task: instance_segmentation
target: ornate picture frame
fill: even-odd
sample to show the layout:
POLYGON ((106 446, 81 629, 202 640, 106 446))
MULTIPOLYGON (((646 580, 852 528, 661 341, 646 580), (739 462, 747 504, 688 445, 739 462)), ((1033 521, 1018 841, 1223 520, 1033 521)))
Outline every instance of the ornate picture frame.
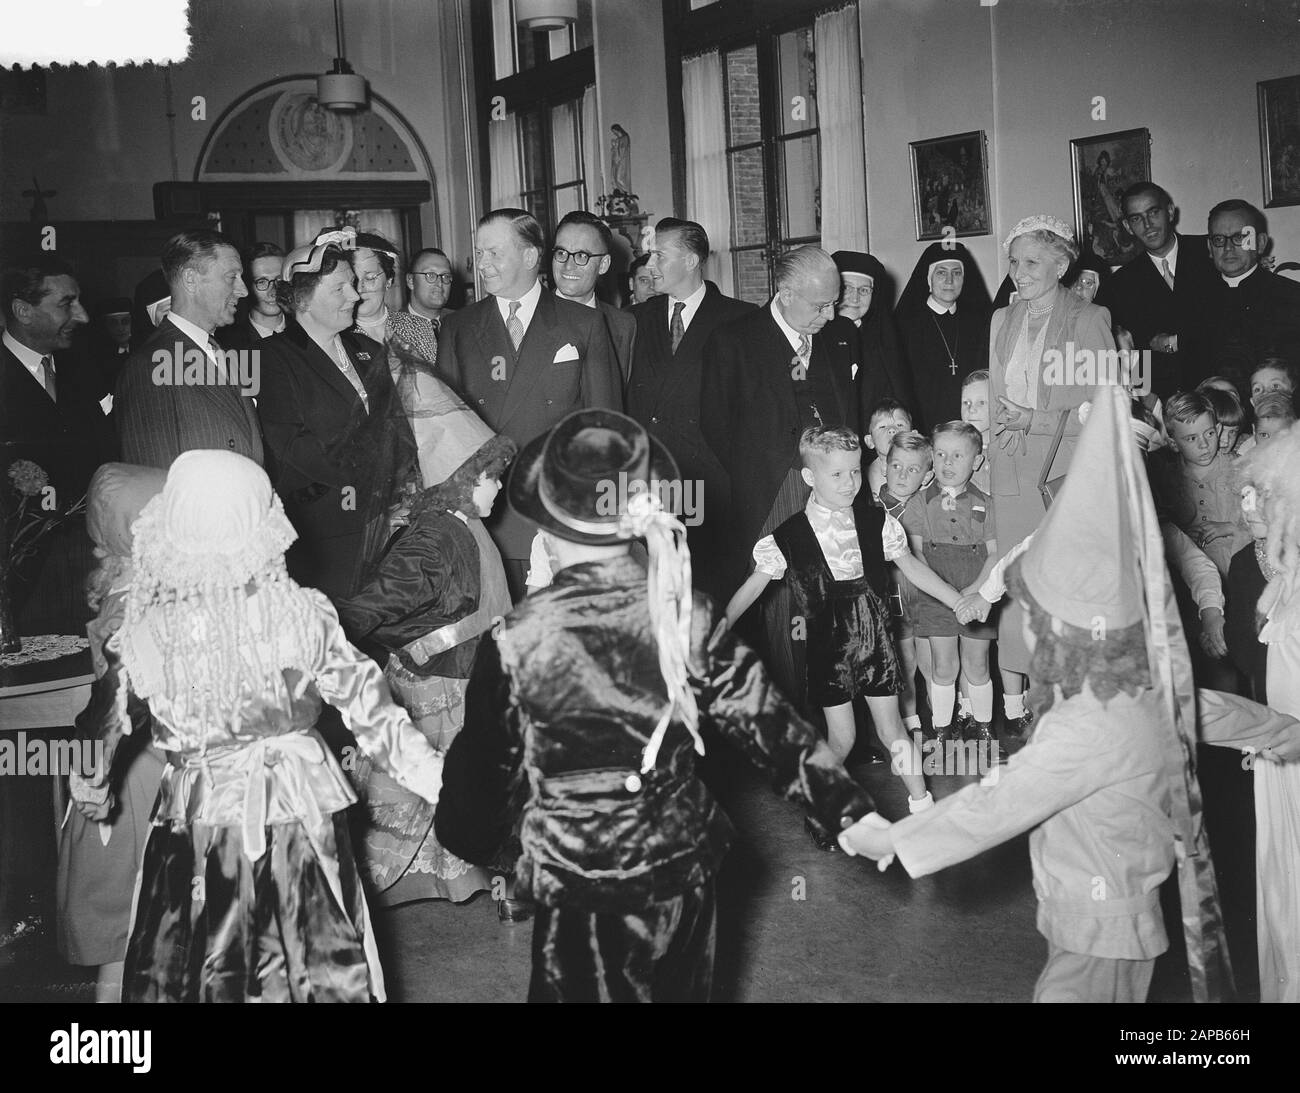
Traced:
POLYGON ((1151 136, 1147 127, 1070 140, 1076 238, 1082 254, 1092 254, 1112 265, 1123 265, 1142 252, 1141 244, 1129 231, 1123 220, 1120 196, 1128 186, 1151 178, 1151 136))
POLYGON ((987 138, 985 131, 979 130, 956 135, 910 142, 912 190, 917 241, 935 240, 945 237, 982 235, 991 233, 991 207, 988 176, 987 138))
POLYGON ((1266 208, 1300 205, 1300 75, 1271 80, 1257 83, 1264 204, 1266 208))

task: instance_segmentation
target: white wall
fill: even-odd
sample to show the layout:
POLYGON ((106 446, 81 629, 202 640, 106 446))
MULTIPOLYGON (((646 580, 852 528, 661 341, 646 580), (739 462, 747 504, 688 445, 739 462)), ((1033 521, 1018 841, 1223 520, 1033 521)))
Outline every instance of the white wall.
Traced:
MULTIPOLYGON (((994 220, 992 236, 965 238, 993 291, 1005 272, 998 242, 1022 215, 1049 211, 1073 223, 1069 140, 1144 126, 1152 132, 1152 178, 1168 189, 1181 209, 1183 230, 1203 235, 1207 210, 1217 201, 1237 196, 1263 207, 1256 82, 1300 73, 1300 6, 1292 0, 1000 0, 989 8, 968 0, 859 0, 863 49, 871 249, 903 282, 921 249, 913 231, 908 141, 984 128, 989 133, 994 220), (1092 98, 1106 97, 1107 119, 1092 121, 1092 98)), ((1300 206, 1266 210, 1279 258, 1300 258, 1300 206)))

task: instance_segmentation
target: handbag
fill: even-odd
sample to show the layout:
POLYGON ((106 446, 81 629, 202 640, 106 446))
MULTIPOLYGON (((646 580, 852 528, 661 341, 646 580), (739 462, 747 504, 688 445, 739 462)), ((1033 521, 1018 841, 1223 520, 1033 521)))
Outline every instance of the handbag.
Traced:
POLYGON ((1061 412, 1058 425, 1040 475, 1037 487, 1046 509, 1050 509, 1054 497, 1059 493, 1066 476, 1062 475, 1049 480, 1049 476, 1062 441, 1070 411, 1066 410, 1061 412))

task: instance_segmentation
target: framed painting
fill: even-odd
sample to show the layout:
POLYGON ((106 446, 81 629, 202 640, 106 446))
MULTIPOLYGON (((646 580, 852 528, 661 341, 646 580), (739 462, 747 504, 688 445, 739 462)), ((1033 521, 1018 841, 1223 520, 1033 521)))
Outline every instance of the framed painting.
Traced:
POLYGON ((1257 83, 1264 200, 1265 207, 1300 206, 1300 75, 1257 83))
POLYGON ((1133 183, 1150 180, 1150 132, 1145 127, 1108 134, 1075 139, 1070 142, 1076 236, 1083 254, 1092 254, 1111 265, 1123 265, 1142 252, 1142 247, 1124 222, 1121 200, 1122 192, 1133 183))
POLYGON ((914 212, 917 241, 940 239, 945 237, 989 234, 991 227, 986 134, 983 130, 910 143, 914 212))

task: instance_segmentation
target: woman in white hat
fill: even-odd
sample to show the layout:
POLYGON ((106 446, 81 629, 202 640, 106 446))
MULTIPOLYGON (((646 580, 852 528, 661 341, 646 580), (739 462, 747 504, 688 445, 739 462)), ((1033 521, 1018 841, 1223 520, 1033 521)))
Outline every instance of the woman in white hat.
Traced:
MULTIPOLYGON (((126 1001, 361 1001, 384 997, 383 979, 342 812, 357 798, 314 727, 324 700, 338 708, 366 756, 431 803, 438 799, 443 761, 392 700, 379 668, 349 645, 326 597, 289 579, 283 553, 296 536, 263 470, 234 452, 186 452, 174 461, 161 494, 147 504, 134 526, 133 573, 122 626, 109 645, 110 672, 96 684, 87 723, 105 738, 109 755, 149 705, 155 742, 177 758, 164 774, 141 872, 125 964, 123 996, 126 1001)), ((108 791, 102 773, 73 793, 108 814, 108 791)))
MULTIPOLYGON (((1082 425, 1081 406, 1091 398, 1095 381, 1089 371, 1065 368, 1077 350, 1096 352, 1116 349, 1108 311, 1073 294, 1060 281, 1079 254, 1071 229, 1053 215, 1033 215, 1018 222, 1004 242, 1011 277, 1018 295, 1012 303, 994 313, 990 331, 990 409, 994 426, 988 459, 997 540, 1008 545, 1020 542, 1038 526, 1047 510, 1038 487, 1041 479, 1055 480, 1067 472, 1082 425)), ((998 659, 1002 670, 1007 723, 1028 727, 1023 702, 1023 674, 1028 672, 1029 653, 1022 635, 1022 614, 1017 605, 1007 605, 999 620, 998 659)))

